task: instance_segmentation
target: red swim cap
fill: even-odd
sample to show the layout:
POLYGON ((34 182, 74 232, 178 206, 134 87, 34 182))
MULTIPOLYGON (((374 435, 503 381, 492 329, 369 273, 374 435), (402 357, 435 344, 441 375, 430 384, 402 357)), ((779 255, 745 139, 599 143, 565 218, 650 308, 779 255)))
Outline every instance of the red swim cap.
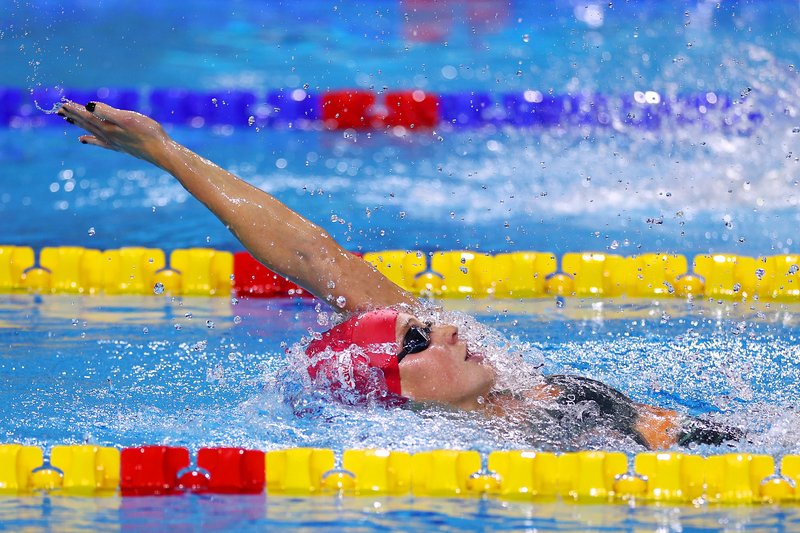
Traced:
POLYGON ((310 376, 314 379, 321 373, 329 379, 332 388, 350 388, 364 395, 386 391, 401 397, 400 375, 397 358, 396 325, 399 312, 389 309, 380 309, 355 316, 323 333, 321 339, 313 340, 306 349, 306 355, 315 359, 308 368, 310 376), (350 352, 344 361, 339 359, 338 354, 346 350, 350 352), (378 368, 383 372, 375 372, 378 368), (325 355, 326 351, 333 352, 325 355))

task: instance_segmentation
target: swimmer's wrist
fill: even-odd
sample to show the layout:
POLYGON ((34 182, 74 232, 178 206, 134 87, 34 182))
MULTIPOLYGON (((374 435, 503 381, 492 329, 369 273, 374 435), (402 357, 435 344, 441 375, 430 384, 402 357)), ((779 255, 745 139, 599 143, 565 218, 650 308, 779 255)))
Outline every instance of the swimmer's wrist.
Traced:
POLYGON ((195 155, 191 151, 168 137, 167 137, 148 150, 148 157, 146 157, 151 163, 168 172, 174 175, 180 168, 188 163, 186 156, 190 154, 195 155))

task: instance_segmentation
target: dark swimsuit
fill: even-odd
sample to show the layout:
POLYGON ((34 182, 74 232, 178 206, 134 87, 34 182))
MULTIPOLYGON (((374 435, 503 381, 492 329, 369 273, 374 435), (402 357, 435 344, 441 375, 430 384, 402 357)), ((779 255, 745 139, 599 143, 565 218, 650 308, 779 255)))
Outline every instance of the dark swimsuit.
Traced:
MULTIPOLYGON (((631 399, 608 385, 585 377, 569 375, 551 375, 544 378, 546 384, 554 386, 559 392, 555 402, 564 406, 591 407, 595 416, 591 421, 592 425, 603 425, 631 437, 639 444, 648 447, 647 442, 635 427, 639 416, 636 405, 631 399)), ((699 444, 720 445, 725 442, 740 439, 744 436, 741 430, 698 418, 686 417, 682 422, 680 432, 677 437, 677 445, 687 446, 693 443, 699 444)), ((566 412, 549 410, 550 414, 560 420, 564 419, 566 412)))

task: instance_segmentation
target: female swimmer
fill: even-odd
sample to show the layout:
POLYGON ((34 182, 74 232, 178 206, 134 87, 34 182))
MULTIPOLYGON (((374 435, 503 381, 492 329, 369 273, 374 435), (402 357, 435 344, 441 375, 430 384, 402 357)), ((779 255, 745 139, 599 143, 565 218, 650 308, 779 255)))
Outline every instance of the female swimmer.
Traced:
POLYGON ((274 198, 172 140, 158 123, 138 113, 120 110, 95 101, 84 106, 66 101, 57 113, 89 133, 78 138, 82 143, 122 152, 149 162, 172 174, 186 190, 210 209, 260 262, 351 317, 315 339, 308 345, 309 373, 318 383, 323 383, 341 398, 372 398, 389 405, 408 401, 440 403, 464 410, 479 410, 490 416, 524 419, 527 411, 547 412, 549 423, 575 426, 568 414, 577 405, 584 414, 574 431, 588 431, 598 428, 615 431, 651 450, 695 443, 716 445, 743 437, 741 431, 652 406, 636 403, 611 387, 584 377, 560 375, 546 376, 521 393, 498 391, 495 366, 466 344, 455 325, 426 322, 424 305, 360 258, 346 251, 323 230, 274 198))

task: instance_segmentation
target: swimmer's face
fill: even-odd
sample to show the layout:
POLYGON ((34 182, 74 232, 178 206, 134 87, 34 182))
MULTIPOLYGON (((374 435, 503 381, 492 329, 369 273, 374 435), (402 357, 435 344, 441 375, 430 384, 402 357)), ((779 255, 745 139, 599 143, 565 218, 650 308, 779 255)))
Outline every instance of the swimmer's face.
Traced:
MULTIPOLYGON (((465 342, 459 338, 457 327, 452 325, 432 325, 430 332, 430 345, 422 351, 406 355, 399 364, 402 395, 417 401, 432 401, 449 404, 464 409, 473 409, 478 407, 478 397, 487 395, 495 382, 495 372, 489 363, 484 361, 482 356, 470 353, 465 342)), ((404 345, 404 339, 410 328, 414 326, 424 328, 425 324, 412 315, 401 313, 398 317, 396 329, 397 343, 401 350, 404 345)))

